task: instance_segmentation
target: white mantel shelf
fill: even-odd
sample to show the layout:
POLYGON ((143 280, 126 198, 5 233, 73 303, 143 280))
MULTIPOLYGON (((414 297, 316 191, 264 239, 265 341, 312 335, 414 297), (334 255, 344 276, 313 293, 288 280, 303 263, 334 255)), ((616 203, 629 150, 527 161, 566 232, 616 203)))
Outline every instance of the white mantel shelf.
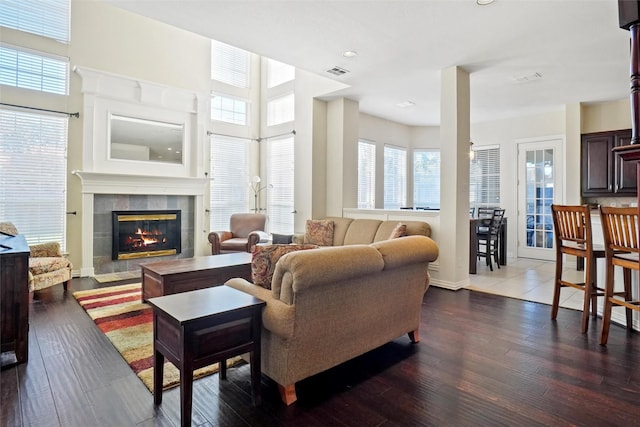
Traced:
POLYGON ((76 170, 71 173, 77 176, 82 181, 82 194, 130 194, 179 195, 189 195, 200 196, 204 195, 208 178, 152 176, 146 175, 104 173, 81 171, 76 170))

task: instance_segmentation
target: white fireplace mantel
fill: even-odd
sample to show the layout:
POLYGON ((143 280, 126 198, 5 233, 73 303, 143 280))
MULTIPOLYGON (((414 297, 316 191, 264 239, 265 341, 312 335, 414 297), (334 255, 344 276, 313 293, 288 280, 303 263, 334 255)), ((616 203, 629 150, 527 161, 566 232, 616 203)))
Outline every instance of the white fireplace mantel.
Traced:
POLYGON ((156 176, 125 174, 102 173, 81 171, 76 170, 71 173, 78 176, 82 182, 82 194, 129 194, 178 195, 184 195, 203 196, 206 190, 207 178, 156 176))
MULTIPOLYGON (((195 255, 206 255, 206 244, 205 209, 204 198, 207 187, 208 178, 151 176, 143 175, 105 173, 81 171, 76 170, 71 173, 81 179, 82 189, 82 236, 88 237, 93 236, 94 228, 94 195, 99 194, 154 195, 195 196, 194 240, 194 249, 195 255)), ((81 277, 94 276, 93 254, 93 244, 85 244, 82 250, 82 266, 80 272, 81 277)), ((91 242, 91 238, 85 241, 91 242)))

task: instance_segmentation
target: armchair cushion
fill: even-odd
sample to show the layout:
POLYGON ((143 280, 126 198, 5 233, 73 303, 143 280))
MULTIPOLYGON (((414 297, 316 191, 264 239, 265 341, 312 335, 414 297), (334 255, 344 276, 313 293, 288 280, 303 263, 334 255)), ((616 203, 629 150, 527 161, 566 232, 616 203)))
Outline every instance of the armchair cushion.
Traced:
POLYGON ((49 242, 45 243, 35 244, 30 246, 30 257, 62 257, 63 255, 61 252, 59 242, 49 242))
POLYGON ((71 268, 71 262, 67 258, 61 257, 31 257, 29 260, 29 268, 32 274, 36 276, 58 270, 66 268, 71 268))

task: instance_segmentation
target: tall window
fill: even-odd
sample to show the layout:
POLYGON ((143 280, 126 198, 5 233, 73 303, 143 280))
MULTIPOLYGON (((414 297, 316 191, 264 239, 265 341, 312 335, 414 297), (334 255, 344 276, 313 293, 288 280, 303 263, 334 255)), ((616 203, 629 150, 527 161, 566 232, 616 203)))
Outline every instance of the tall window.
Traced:
POLYGON ((470 207, 486 206, 491 207, 496 206, 500 206, 500 152, 499 147, 494 146, 490 147, 481 147, 474 150, 470 166, 470 207))
POLYGON ((294 120, 294 94, 292 93, 281 97, 270 100, 267 104, 267 125, 272 126, 292 121, 294 120))
POLYGON ((247 125, 247 101, 231 97, 220 95, 215 95, 212 97, 211 112, 211 119, 239 125, 247 125))
POLYGON ((214 231, 228 229, 231 214, 236 213, 249 212, 249 181, 248 170, 250 141, 245 139, 214 136, 211 141, 210 186, 210 230, 214 231))
POLYGON ((269 231, 273 233, 290 234, 294 232, 294 137, 288 137, 286 138, 268 140, 266 149, 267 155, 267 181, 269 185, 267 189, 267 213, 269 220, 268 225, 269 231))
POLYGON ((53 241, 59 242, 64 251, 65 246, 66 208, 67 132, 68 118, 54 115, 0 109, 0 218, 13 222, 17 229, 26 236, 26 240, 30 244, 53 241))
POLYGON ((70 0, 31 0, 27 1, 13 0, 5 0, 0 3, 0 26, 6 27, 43 36, 49 38, 63 42, 69 42, 69 32, 70 0))
POLYGON ((406 204, 406 149, 389 146, 384 146, 384 209, 398 209, 406 204))
POLYGON ((249 88, 250 59, 250 53, 246 51, 224 43, 212 40, 212 79, 234 86, 241 88, 249 88))
POLYGON ((271 59, 267 59, 267 87, 272 88, 287 82, 295 79, 295 68, 292 66, 271 59))
POLYGON ((413 155, 413 175, 414 185, 413 200, 414 206, 419 207, 440 208, 440 150, 414 150, 413 155))
POLYGON ((375 208, 375 162, 376 146, 371 143, 363 141, 359 141, 358 148, 358 208, 363 209, 371 209, 375 208))

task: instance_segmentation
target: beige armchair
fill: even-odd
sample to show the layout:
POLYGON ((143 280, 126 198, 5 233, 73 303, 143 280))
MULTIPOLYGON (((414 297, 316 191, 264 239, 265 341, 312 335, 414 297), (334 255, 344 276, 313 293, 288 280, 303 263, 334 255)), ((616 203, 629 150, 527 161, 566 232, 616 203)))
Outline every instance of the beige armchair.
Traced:
MULTIPOLYGON (((62 283, 64 290, 67 290, 71 280, 72 264, 61 252, 60 245, 56 242, 45 243, 30 245, 29 272, 29 292, 37 291, 43 289, 62 283)), ((19 234, 15 226, 9 222, 0 222, 0 232, 16 235, 19 234)))
POLYGON ((267 240, 269 236, 264 231, 266 223, 266 216, 262 214, 243 213, 241 214, 232 214, 230 220, 230 231, 216 231, 209 233, 208 238, 211 245, 211 251, 212 255, 217 255, 222 253, 237 252, 251 252, 257 243, 267 240))

